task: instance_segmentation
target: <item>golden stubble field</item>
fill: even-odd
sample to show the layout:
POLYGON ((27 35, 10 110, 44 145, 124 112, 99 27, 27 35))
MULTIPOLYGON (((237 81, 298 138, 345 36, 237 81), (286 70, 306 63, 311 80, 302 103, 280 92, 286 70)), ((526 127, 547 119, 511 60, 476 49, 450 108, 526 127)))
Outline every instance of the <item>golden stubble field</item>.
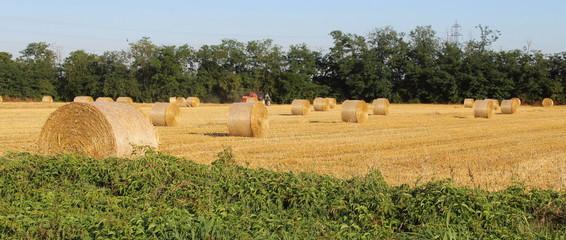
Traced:
MULTIPOLYGON (((263 168, 279 171, 312 172, 329 175, 345 179, 366 174, 371 169, 381 171, 387 182, 393 185, 406 184, 414 185, 445 178, 452 178, 455 184, 490 190, 501 190, 510 185, 519 183, 533 188, 566 190, 566 106, 555 106, 551 108, 521 106, 516 114, 510 115, 496 113, 493 119, 477 119, 473 117, 473 110, 462 105, 392 104, 390 116, 377 116, 370 114, 368 121, 362 124, 341 122, 339 105, 327 112, 312 112, 307 116, 295 116, 290 114, 291 105, 273 105, 268 107, 270 127, 268 135, 262 138, 229 137, 226 123, 229 104, 203 104, 196 108, 182 108, 178 127, 156 127, 160 140, 160 151, 207 164, 217 159, 217 153, 228 147, 232 149, 238 163, 253 168, 263 168)), ((37 152, 37 140, 43 124, 53 110, 67 103, 6 103, 0 103, 0 154, 12 151, 37 152)), ((148 114, 152 104, 134 104, 148 114)))

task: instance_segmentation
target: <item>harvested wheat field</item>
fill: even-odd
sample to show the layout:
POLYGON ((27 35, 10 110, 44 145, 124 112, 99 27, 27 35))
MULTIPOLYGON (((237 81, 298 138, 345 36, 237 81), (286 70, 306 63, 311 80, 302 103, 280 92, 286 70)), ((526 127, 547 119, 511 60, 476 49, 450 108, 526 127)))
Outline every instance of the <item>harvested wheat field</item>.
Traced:
MULTIPOLYGON (((203 104, 197 108, 182 108, 175 127, 155 127, 160 139, 159 147, 161 152, 191 159, 200 163, 209 163, 217 159, 217 153, 228 147, 232 149, 238 163, 254 168, 265 168, 277 171, 314 172, 344 178, 362 175, 371 169, 378 169, 390 184, 420 184, 432 180, 452 177, 454 184, 499 191, 510 185, 519 183, 534 188, 566 190, 566 106, 557 106, 550 108, 522 106, 516 114, 501 114, 497 110, 492 119, 474 118, 473 110, 462 105, 392 104, 389 116, 378 116, 371 114, 365 123, 346 123, 341 120, 341 104, 326 112, 313 111, 307 116, 290 114, 291 105, 269 105, 269 132, 264 138, 234 137, 228 135, 227 120, 229 104, 203 104)), ((0 104, 0 154, 12 151, 38 152, 37 141, 42 127, 49 115, 64 103, 46 105, 39 103, 9 103, 0 104)), ((133 104, 149 115, 152 104, 133 104)))

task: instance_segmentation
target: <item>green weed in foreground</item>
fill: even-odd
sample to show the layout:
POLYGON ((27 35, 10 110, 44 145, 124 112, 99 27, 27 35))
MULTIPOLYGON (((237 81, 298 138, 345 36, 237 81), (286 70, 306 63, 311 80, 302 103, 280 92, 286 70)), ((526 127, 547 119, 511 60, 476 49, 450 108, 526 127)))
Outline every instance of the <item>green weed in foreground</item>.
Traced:
POLYGON ((112 158, 102 160, 81 156, 64 155, 55 157, 31 155, 26 153, 13 153, 0 157, 0 239, 106 239, 110 238, 139 239, 563 239, 566 234, 566 205, 565 192, 555 192, 544 190, 527 190, 519 186, 495 193, 453 186, 446 180, 415 187, 403 186, 395 187, 386 185, 379 172, 373 172, 364 177, 345 180, 312 174, 278 173, 262 169, 250 169, 233 164, 231 152, 226 151, 219 154, 220 159, 211 165, 201 165, 185 159, 154 153, 142 158, 131 160, 112 158))

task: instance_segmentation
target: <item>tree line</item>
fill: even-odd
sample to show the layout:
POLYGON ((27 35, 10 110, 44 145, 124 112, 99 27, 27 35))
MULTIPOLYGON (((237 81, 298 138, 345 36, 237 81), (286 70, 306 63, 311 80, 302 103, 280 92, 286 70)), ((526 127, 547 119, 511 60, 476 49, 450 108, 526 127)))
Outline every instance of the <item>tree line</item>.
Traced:
POLYGON ((166 101, 170 96, 196 96, 205 102, 226 102, 239 101, 243 92, 260 90, 270 94, 275 103, 287 103, 300 98, 312 99, 318 96, 334 97, 339 100, 358 99, 369 101, 381 97, 389 98, 392 102, 419 103, 459 103, 465 98, 482 99, 486 98, 507 99, 515 96, 532 103, 549 96, 559 103, 565 101, 566 73, 566 52, 547 54, 527 49, 500 51, 493 50, 491 46, 500 37, 500 32, 479 24, 480 37, 461 43, 442 40, 430 26, 419 26, 408 33, 399 32, 390 27, 376 28, 365 36, 337 31, 330 32, 334 45, 326 51, 316 51, 308 48, 306 44, 291 45, 285 50, 270 39, 242 42, 232 39, 225 39, 216 45, 204 45, 197 49, 187 46, 157 46, 147 37, 130 44, 129 49, 120 51, 108 51, 100 55, 89 53, 83 50, 72 51, 64 60, 59 60, 46 42, 30 43, 17 58, 6 52, 0 52, 0 95, 26 99, 50 95, 61 101, 70 101, 76 96, 110 97, 129 96, 140 102, 166 101))

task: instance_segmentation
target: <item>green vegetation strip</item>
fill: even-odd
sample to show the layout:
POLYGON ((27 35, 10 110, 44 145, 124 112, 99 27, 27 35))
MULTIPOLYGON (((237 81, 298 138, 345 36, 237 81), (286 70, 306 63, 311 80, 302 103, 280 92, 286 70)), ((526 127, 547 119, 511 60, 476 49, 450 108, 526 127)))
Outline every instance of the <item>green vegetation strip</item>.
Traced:
POLYGON ((366 176, 347 180, 306 173, 278 173, 262 169, 251 169, 233 164, 233 155, 226 149, 212 165, 203 165, 184 159, 152 152, 142 158, 131 160, 112 158, 102 160, 81 156, 63 155, 54 157, 33 155, 25 153, 11 153, 0 157, 0 239, 102 239, 115 238, 138 239, 452 239, 559 239, 566 235, 566 195, 564 191, 528 190, 517 185, 499 193, 452 186, 448 180, 439 181, 420 186, 388 186, 378 172, 372 172, 366 176))

